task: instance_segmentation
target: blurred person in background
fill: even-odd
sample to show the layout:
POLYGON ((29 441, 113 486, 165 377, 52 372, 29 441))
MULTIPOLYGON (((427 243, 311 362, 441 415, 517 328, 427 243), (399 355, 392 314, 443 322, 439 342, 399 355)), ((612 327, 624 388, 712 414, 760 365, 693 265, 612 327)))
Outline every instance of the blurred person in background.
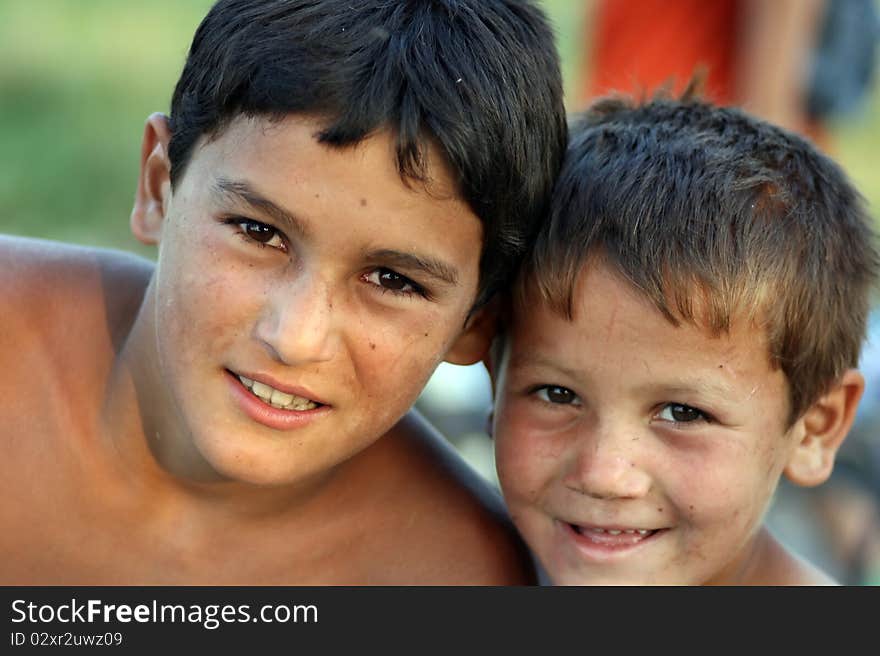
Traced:
POLYGON ((706 76, 704 97, 719 105, 736 105, 777 125, 806 134, 824 149, 830 145, 824 123, 831 116, 853 110, 864 97, 873 77, 877 22, 875 0, 594 0, 586 13, 583 32, 582 60, 576 102, 580 107, 591 99, 614 91, 649 95, 662 85, 678 94, 696 70, 702 69, 706 76))

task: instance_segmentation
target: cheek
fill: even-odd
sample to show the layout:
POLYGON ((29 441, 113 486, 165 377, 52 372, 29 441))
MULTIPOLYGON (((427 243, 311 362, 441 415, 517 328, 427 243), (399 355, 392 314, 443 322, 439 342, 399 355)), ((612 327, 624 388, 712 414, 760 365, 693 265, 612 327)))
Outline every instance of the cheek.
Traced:
POLYGON ((502 397, 497 403, 493 438, 495 442, 496 465, 500 481, 507 495, 533 501, 546 486, 556 478, 564 456, 564 441, 561 436, 543 433, 537 429, 530 417, 526 402, 518 400, 512 402, 502 397))
POLYGON ((249 329, 246 320, 265 292, 247 269, 243 270, 221 257, 219 249, 206 243, 197 245, 192 253, 169 253, 160 263, 159 287, 157 301, 157 314, 158 328, 164 350, 176 350, 181 366, 190 366, 200 350, 217 351, 249 329))
POLYGON ((355 372, 359 382, 359 387, 368 400, 378 402, 377 409, 385 407, 390 411, 401 413, 414 403, 444 355, 449 343, 441 330, 434 328, 436 322, 422 318, 421 320, 397 323, 387 321, 361 322, 349 338, 355 372))
POLYGON ((576 421, 563 411, 558 411, 541 407, 531 398, 502 388, 495 407, 495 436, 503 450, 518 455, 527 455, 529 460, 541 463, 546 467, 562 458, 567 445, 577 431, 576 421))
POLYGON ((722 532, 730 537, 730 541, 736 541, 736 535, 745 536, 759 523, 772 490, 768 478, 764 476, 766 470, 763 461, 755 458, 753 453, 740 452, 720 454, 689 467, 680 467, 674 486, 667 486, 667 492, 675 501, 678 511, 686 521, 697 528, 722 532))

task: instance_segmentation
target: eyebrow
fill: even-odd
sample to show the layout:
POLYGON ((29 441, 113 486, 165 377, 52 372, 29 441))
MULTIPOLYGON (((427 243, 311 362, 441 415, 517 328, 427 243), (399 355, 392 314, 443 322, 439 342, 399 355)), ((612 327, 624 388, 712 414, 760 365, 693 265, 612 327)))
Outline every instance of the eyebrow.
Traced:
POLYGON ((531 350, 527 352, 513 355, 510 360, 508 366, 513 367, 532 367, 553 370, 557 373, 574 380, 579 379, 583 373, 582 369, 570 368, 559 364, 552 359, 531 350))
POLYGON ((377 261, 383 264, 407 270, 418 270, 438 280, 451 285, 456 285, 459 279, 457 269, 453 266, 435 258, 427 257, 391 249, 383 249, 369 253, 368 260, 377 261))
POLYGON ((645 386, 645 388, 651 391, 661 392, 665 394, 673 396, 691 393, 698 393, 705 394, 717 401, 727 401, 732 400, 735 395, 733 390, 722 382, 718 382, 704 381, 695 379, 691 381, 685 381, 677 383, 665 384, 659 383, 645 386))
MULTIPOLYGON (((248 182, 220 177, 215 184, 215 191, 223 196, 231 197, 233 201, 242 202, 254 209, 270 216, 280 222, 289 226, 301 236, 308 237, 310 233, 305 224, 290 212, 257 192, 248 182)), ((436 258, 390 249, 382 249, 368 253, 368 260, 411 271, 416 269, 433 278, 451 285, 457 285, 459 278, 457 268, 436 258)))
POLYGON ((217 179, 214 187, 216 192, 223 196, 231 197, 233 201, 242 202, 254 209, 265 214, 286 225, 303 237, 307 237, 309 232, 304 223, 282 207, 257 192, 248 182, 241 180, 233 180, 221 177, 217 179))

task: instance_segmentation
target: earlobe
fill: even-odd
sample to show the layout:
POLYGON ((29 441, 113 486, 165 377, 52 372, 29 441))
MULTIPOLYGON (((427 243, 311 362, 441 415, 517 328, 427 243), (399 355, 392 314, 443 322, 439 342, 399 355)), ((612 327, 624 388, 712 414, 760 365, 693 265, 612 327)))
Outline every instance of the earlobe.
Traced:
POLYGON ((167 116, 155 112, 147 119, 142 142, 140 170, 135 200, 130 219, 131 230, 137 239, 146 244, 154 245, 159 241, 168 201, 171 193, 170 176, 170 161, 167 156, 170 133, 167 116))
POLYGON ((458 365, 469 365, 474 364, 484 359, 488 353, 489 347, 497 329, 498 315, 498 301, 493 301, 475 312, 469 319, 465 328, 445 357, 445 361, 458 365))
POLYGON ((795 428, 799 433, 798 442, 795 446, 785 469, 785 475, 795 484, 808 487, 821 484, 829 477, 832 471, 837 451, 851 428, 861 396, 864 390, 864 379, 858 371, 852 369, 847 371, 831 389, 811 406, 798 421, 795 428))

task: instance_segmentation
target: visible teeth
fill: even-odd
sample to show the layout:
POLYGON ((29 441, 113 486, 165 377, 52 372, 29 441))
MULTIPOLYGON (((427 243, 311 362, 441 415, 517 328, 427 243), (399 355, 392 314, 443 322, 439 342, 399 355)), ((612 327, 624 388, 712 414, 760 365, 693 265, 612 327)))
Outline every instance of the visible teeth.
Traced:
POLYGON ((579 532, 584 533, 608 534, 615 536, 619 535, 622 533, 630 535, 634 535, 637 534, 641 536, 647 535, 654 531, 647 529, 607 529, 595 527, 578 527, 579 532))
POLYGON ((293 395, 288 394, 280 391, 276 389, 274 389, 271 394, 271 403, 273 406, 280 407, 286 406, 291 403, 294 399, 293 395))
POLYGON ((319 405, 308 399, 283 392, 265 384, 248 378, 243 376, 238 376, 242 384, 262 400, 276 408, 281 409, 302 411, 316 408, 319 405))
POLYGON ((252 392, 259 397, 265 401, 270 402, 273 391, 273 388, 258 381, 254 381, 252 388, 252 392))

